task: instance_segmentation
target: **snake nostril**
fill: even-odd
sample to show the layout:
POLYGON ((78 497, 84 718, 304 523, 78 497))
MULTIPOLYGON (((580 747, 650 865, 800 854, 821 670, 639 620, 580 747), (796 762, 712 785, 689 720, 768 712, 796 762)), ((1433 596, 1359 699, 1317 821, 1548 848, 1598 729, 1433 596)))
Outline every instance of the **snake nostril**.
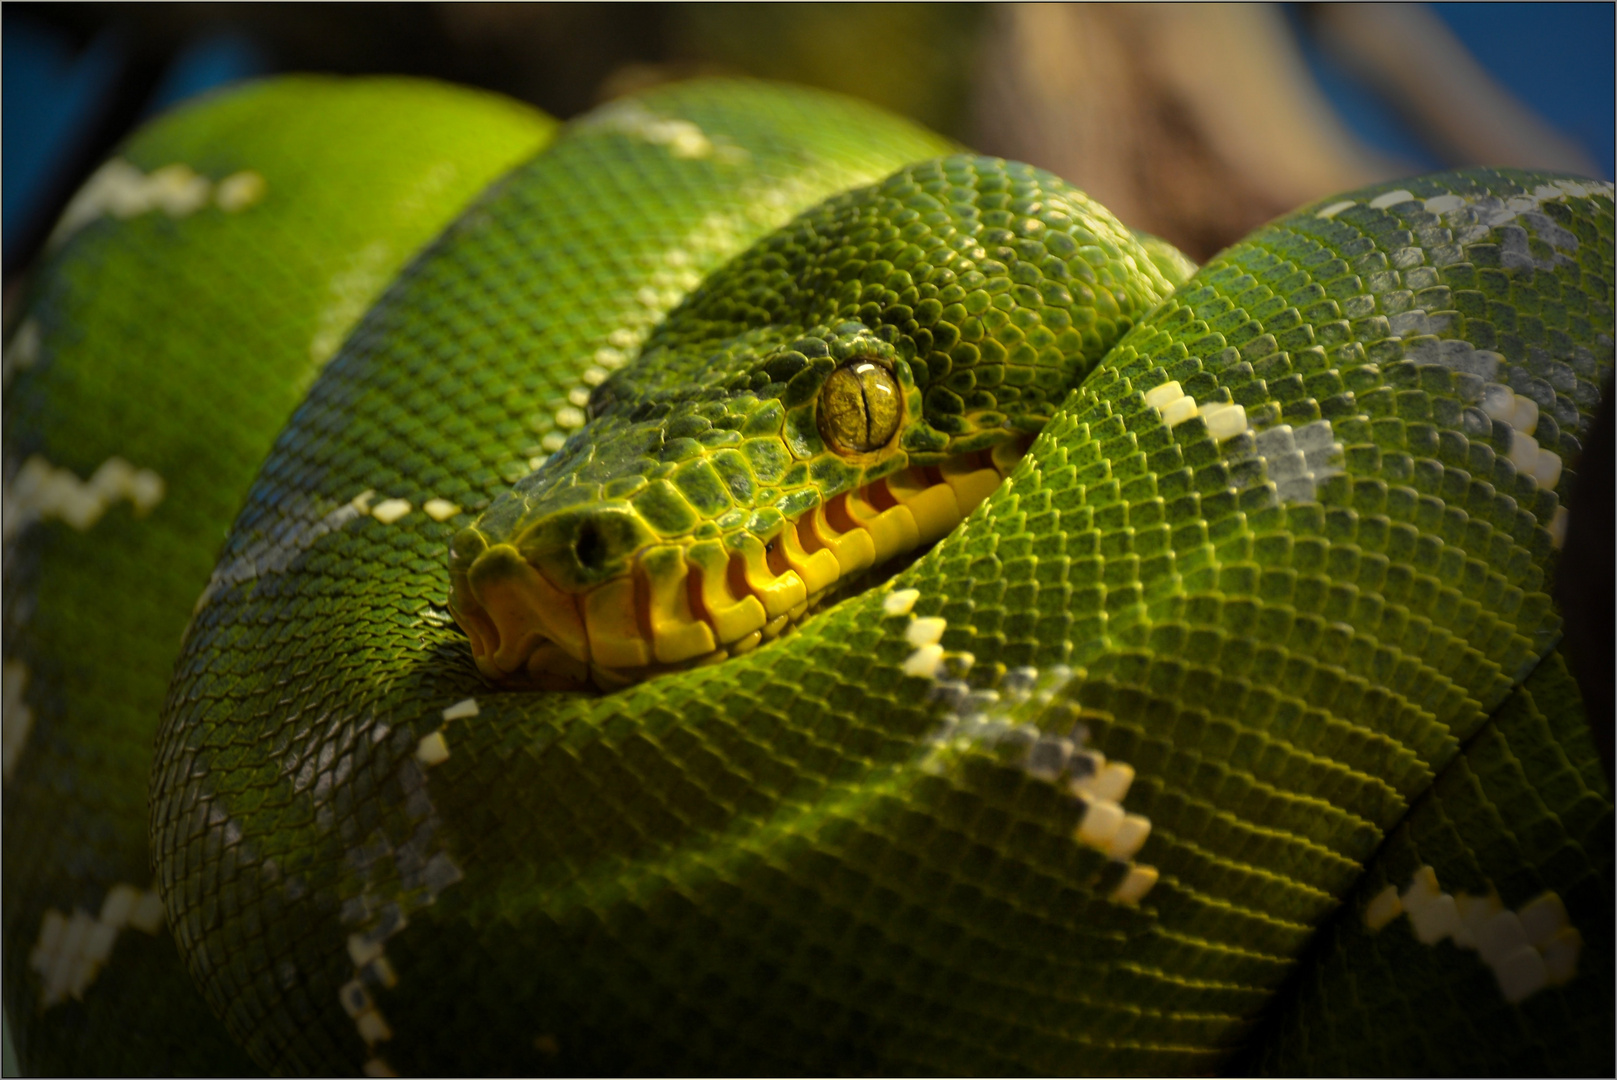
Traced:
POLYGON ((597 524, 592 520, 587 520, 580 526, 574 545, 574 553, 580 565, 591 570, 600 570, 609 558, 611 546, 597 524))
POLYGON ((535 515, 537 520, 524 528, 518 542, 524 559, 559 589, 579 595, 627 571, 627 559, 654 536, 629 503, 611 500, 587 507, 574 506, 535 515))

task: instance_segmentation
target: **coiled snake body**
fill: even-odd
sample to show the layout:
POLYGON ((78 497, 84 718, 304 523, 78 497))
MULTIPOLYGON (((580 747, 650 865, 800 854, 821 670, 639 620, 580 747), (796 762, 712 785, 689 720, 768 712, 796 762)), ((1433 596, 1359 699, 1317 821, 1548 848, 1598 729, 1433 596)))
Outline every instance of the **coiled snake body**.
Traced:
POLYGON ((1328 199, 1267 226, 1199 269, 1038 169, 964 154, 894 118, 818 93, 751 84, 689 83, 607 105, 546 140, 544 123, 472 94, 410 86, 297 82, 245 90, 157 123, 71 211, 8 349, 6 1005, 28 1068, 231 1069, 237 1045, 272 1072, 778 1072, 1591 1071, 1611 1068, 1611 809, 1547 598, 1581 442, 1613 359, 1611 185, 1487 169, 1404 181, 1328 199), (152 696, 183 628, 159 728, 152 696), (180 991, 182 963, 221 1025, 180 991), (147 775, 152 877, 141 866, 147 775))

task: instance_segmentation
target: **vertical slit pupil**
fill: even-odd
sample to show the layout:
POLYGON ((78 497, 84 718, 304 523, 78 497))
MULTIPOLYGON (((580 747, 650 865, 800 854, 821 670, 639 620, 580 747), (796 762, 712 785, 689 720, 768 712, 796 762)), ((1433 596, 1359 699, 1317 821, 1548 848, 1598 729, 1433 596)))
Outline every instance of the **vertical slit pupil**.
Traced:
POLYGON ((874 436, 872 429, 873 413, 873 403, 871 399, 870 383, 871 369, 876 366, 867 362, 858 365, 853 369, 861 400, 861 413, 864 424, 863 442, 860 448, 866 450, 873 448, 878 441, 874 436))

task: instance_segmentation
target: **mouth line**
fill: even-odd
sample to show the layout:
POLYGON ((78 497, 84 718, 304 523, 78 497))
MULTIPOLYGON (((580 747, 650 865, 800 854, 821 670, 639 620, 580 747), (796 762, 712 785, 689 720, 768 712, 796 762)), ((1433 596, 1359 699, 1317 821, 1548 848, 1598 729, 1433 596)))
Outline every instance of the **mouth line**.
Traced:
POLYGON ((797 628, 809 616, 891 575, 883 570, 907 564, 952 530, 1000 485, 1032 442, 1023 437, 930 466, 912 466, 812 507, 766 541, 744 536, 727 547, 717 540, 652 544, 630 555, 631 571, 578 594, 557 588, 507 543, 487 548, 467 571, 453 574, 450 610, 470 640, 478 669, 494 684, 551 690, 614 689, 658 675, 714 663, 748 652, 797 628))

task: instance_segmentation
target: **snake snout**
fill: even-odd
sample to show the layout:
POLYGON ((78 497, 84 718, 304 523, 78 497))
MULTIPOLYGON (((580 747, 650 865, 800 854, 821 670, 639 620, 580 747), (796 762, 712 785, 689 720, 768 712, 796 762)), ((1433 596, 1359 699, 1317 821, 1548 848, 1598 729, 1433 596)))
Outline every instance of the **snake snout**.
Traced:
POLYGON ((491 545, 474 529, 466 529, 454 539, 451 563, 451 613, 470 639, 474 660, 482 674, 493 682, 551 689, 577 689, 588 685, 588 650, 575 599, 534 568, 511 543, 491 545))
POLYGON ((602 664, 602 598, 618 622, 636 623, 637 613, 621 584, 631 580, 636 552, 652 538, 648 529, 628 505, 611 502, 559 508, 532 521, 511 541, 492 543, 476 526, 460 531, 451 546, 451 612, 469 637, 478 669, 493 682, 550 689, 571 689, 589 686, 591 666, 602 664))
POLYGON ((525 559, 549 581, 569 593, 580 594, 629 573, 633 555, 656 539, 635 508, 626 503, 614 501, 567 508, 547 514, 523 530, 513 542, 525 559))
POLYGON ((910 467, 811 507, 764 540, 743 532, 724 538, 663 540, 627 505, 611 503, 564 507, 527 526, 515 542, 491 542, 476 526, 462 530, 451 545, 452 613, 471 641, 474 657, 484 676, 496 683, 551 689, 606 688, 746 652, 781 634, 865 570, 933 542, 960 523, 1008 474, 1030 441, 1021 439, 947 460, 938 466, 910 467))

